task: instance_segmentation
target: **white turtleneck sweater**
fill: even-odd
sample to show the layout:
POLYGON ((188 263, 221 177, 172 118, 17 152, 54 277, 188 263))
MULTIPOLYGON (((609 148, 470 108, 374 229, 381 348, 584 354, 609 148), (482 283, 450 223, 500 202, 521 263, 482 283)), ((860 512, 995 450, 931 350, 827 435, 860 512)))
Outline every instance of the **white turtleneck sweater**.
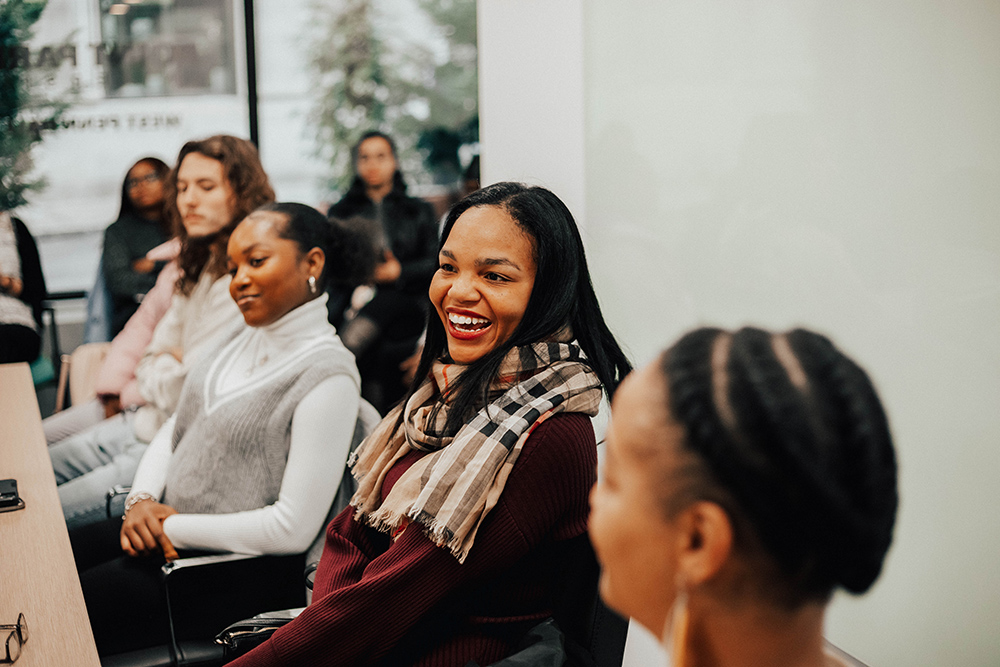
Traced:
MULTIPOLYGON (((164 523, 164 532, 176 548, 259 554, 297 553, 307 550, 321 528, 343 475, 360 407, 359 387, 355 379, 342 373, 323 380, 304 396, 293 413, 288 456, 277 501, 268 507, 228 514, 179 514, 168 517, 164 523)), ((335 336, 335 330, 327 321, 326 294, 293 310, 274 323, 258 328, 248 327, 229 343, 223 350, 237 350, 226 367, 220 368, 215 380, 219 397, 238 392, 281 368, 284 362, 319 339, 335 336)), ((132 485, 132 494, 146 492, 158 498, 162 497, 173 451, 171 443, 176 417, 171 417, 157 432, 140 463, 132 485)))

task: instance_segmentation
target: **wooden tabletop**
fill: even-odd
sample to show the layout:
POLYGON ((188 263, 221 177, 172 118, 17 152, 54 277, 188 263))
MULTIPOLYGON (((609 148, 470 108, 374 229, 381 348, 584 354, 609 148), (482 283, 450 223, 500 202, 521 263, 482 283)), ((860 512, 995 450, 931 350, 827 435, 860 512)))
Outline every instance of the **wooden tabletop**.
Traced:
MULTIPOLYGON (((24 613, 29 630, 29 636, 16 667, 100 666, 90 626, 41 425, 41 419, 29 369, 26 364, 0 365, 0 479, 17 479, 19 494, 26 504, 25 509, 0 514, 0 624, 15 624, 19 613, 24 613)), ((5 656, 0 642, 0 660, 5 656)))

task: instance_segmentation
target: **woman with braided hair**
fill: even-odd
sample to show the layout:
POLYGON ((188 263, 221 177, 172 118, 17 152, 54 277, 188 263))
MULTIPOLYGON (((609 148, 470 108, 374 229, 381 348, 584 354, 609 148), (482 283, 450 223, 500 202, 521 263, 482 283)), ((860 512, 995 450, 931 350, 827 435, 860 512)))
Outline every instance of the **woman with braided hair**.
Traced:
POLYGON ((758 665, 843 665, 824 645, 822 630, 825 607, 836 587, 863 594, 877 578, 891 542, 898 499, 895 455, 885 415, 868 375, 823 336, 801 329, 779 334, 748 327, 734 333, 704 327, 687 334, 651 364, 629 377, 614 398, 604 479, 593 489, 589 532, 602 567, 601 595, 610 606, 633 618, 657 635, 672 653, 672 667, 758 665))

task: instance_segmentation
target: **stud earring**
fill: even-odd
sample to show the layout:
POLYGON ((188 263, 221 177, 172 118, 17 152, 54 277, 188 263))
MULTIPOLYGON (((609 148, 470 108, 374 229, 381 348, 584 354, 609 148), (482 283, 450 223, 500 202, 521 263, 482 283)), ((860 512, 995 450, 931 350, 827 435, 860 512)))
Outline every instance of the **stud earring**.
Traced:
POLYGON ((311 294, 317 294, 317 281, 315 276, 310 275, 307 281, 311 294))

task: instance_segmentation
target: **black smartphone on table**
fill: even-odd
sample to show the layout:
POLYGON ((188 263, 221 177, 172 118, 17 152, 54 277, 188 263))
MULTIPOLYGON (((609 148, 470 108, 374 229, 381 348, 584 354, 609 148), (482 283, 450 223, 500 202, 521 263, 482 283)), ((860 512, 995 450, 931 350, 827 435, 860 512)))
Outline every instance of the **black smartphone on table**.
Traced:
POLYGON ((0 512, 8 512, 24 508, 25 504, 23 499, 18 496, 17 483, 15 479, 5 479, 0 481, 0 512))

